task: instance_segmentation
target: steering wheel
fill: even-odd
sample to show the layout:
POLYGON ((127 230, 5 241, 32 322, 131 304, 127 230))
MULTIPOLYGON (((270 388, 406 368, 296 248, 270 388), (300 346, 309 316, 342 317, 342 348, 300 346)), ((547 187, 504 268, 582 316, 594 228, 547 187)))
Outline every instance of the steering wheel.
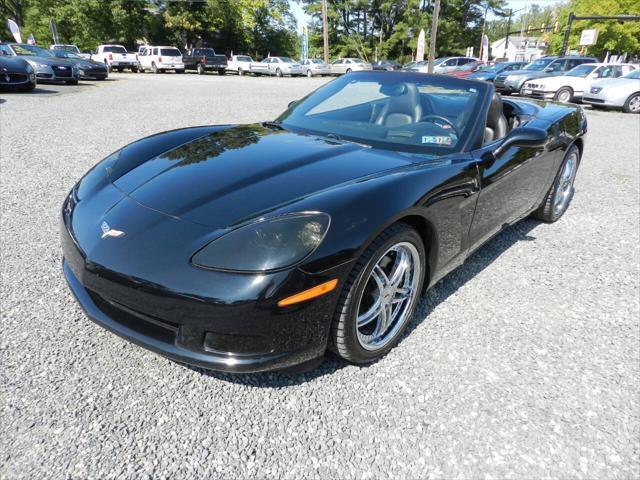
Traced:
MULTIPOLYGON (((439 120, 445 123, 451 127, 454 131, 455 134, 459 137, 460 137, 460 133, 458 127, 452 121, 445 117, 440 115, 432 114, 428 114, 426 115, 419 120, 423 122, 431 120, 439 120)), ((436 122, 431 122, 434 123, 436 122)))

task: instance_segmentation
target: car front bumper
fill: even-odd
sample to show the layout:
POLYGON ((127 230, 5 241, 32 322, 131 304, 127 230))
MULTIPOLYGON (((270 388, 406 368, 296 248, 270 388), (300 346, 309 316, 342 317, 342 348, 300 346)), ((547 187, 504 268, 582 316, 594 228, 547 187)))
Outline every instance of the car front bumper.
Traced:
POLYGON ((18 89, 23 88, 36 83, 36 73, 8 72, 0 72, 0 88, 5 89, 18 89))
POLYGON ((522 94, 529 97, 545 100, 549 100, 554 98, 556 92, 552 91, 546 91, 538 89, 529 88, 525 85, 522 90, 522 94))
POLYGON ((600 93, 596 94, 588 92, 590 93, 584 93, 582 100, 583 103, 589 104, 594 106, 598 106, 616 108, 622 108, 625 102, 629 95, 625 93, 616 95, 609 92, 606 94, 600 93))
MULTIPOLYGON (((192 266, 188 261, 162 264, 164 279, 142 278, 143 273, 120 272, 117 267, 102 265, 96 257, 86 256, 76 241, 72 227, 73 208, 66 199, 63 209, 61 227, 61 240, 63 252, 63 272, 71 290, 89 318, 106 329, 136 344, 179 362, 215 370, 231 372, 254 372, 285 369, 316 360, 324 355, 342 280, 346 276, 351 263, 343 264, 317 274, 307 273, 297 268, 269 274, 243 274, 208 270, 192 266), (334 278, 340 279, 338 288, 324 296, 286 307, 276 306, 279 300, 334 278), (166 285, 169 280, 175 284, 166 285)), ((139 207, 143 216, 160 215, 139 207)), ((114 259, 114 264, 125 255, 120 253, 114 259)), ((198 227, 184 225, 186 229, 198 227)))
POLYGON ((162 64, 158 64, 158 68, 161 69, 174 69, 183 70, 186 68, 185 67, 184 63, 172 63, 174 64, 168 63, 160 63, 162 64))

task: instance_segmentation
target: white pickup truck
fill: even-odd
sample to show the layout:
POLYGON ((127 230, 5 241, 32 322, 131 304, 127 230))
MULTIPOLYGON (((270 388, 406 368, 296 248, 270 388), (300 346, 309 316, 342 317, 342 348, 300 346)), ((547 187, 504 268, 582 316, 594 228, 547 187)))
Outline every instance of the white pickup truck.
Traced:
POLYGON ((104 63, 109 69, 109 71, 116 70, 120 72, 125 69, 129 69, 135 73, 138 71, 139 61, 136 53, 128 53, 124 46, 120 45, 99 45, 96 50, 96 53, 92 54, 91 58, 92 60, 104 63))

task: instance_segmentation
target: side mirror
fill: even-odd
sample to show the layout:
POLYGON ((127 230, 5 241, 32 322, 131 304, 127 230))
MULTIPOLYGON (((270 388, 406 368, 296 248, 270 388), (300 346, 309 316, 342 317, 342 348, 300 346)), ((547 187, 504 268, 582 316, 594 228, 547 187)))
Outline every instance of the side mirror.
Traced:
POLYGON ((297 100, 295 100, 291 101, 288 105, 288 107, 289 109, 295 106, 298 102, 297 100))
POLYGON ((493 152, 494 156, 497 158, 501 157, 510 147, 542 147, 546 142, 548 134, 545 130, 539 128, 522 126, 514 129, 505 136, 500 144, 493 152))

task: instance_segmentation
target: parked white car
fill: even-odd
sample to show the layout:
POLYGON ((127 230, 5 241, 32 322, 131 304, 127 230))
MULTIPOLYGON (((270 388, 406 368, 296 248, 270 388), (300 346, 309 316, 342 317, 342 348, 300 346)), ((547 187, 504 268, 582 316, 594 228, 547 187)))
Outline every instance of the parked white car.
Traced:
POLYGON ((302 71, 305 76, 310 77, 317 75, 327 75, 331 74, 331 67, 322 60, 320 59, 307 59, 300 62, 302 71))
POLYGON ((338 75, 349 73, 353 71, 369 71, 373 70, 372 65, 359 58, 342 58, 334 60, 331 64, 331 74, 338 75))
POLYGON ((584 103, 597 107, 622 108, 624 112, 640 114, 640 68, 622 77, 597 82, 590 86, 589 92, 584 94, 583 99, 584 103))
POLYGON ((125 69, 129 69, 134 73, 138 71, 138 55, 135 53, 128 53, 124 46, 120 45, 104 44, 106 45, 99 45, 95 53, 91 55, 91 59, 106 64, 110 71, 115 69, 120 72, 125 69))
POLYGON ((229 60, 226 70, 235 72, 240 76, 251 71, 251 64, 255 62, 250 56, 244 55, 232 55, 229 60))
POLYGON ((280 77, 287 75, 294 76, 302 74, 301 65, 288 57, 268 57, 259 62, 254 62, 250 64, 250 71, 255 74, 260 75, 274 75, 280 77))
POLYGON ((185 67, 182 54, 178 48, 169 46, 148 46, 138 55, 141 72, 149 70, 155 73, 162 73, 168 70, 173 70, 177 73, 184 73, 185 67))
POLYGON ((603 79, 612 78, 617 78, 627 74, 636 69, 635 65, 627 64, 584 63, 570 70, 563 75, 559 76, 538 78, 525 82, 522 91, 523 95, 535 98, 546 99, 552 99, 564 103, 580 100, 585 92, 589 91, 591 85, 603 79))

